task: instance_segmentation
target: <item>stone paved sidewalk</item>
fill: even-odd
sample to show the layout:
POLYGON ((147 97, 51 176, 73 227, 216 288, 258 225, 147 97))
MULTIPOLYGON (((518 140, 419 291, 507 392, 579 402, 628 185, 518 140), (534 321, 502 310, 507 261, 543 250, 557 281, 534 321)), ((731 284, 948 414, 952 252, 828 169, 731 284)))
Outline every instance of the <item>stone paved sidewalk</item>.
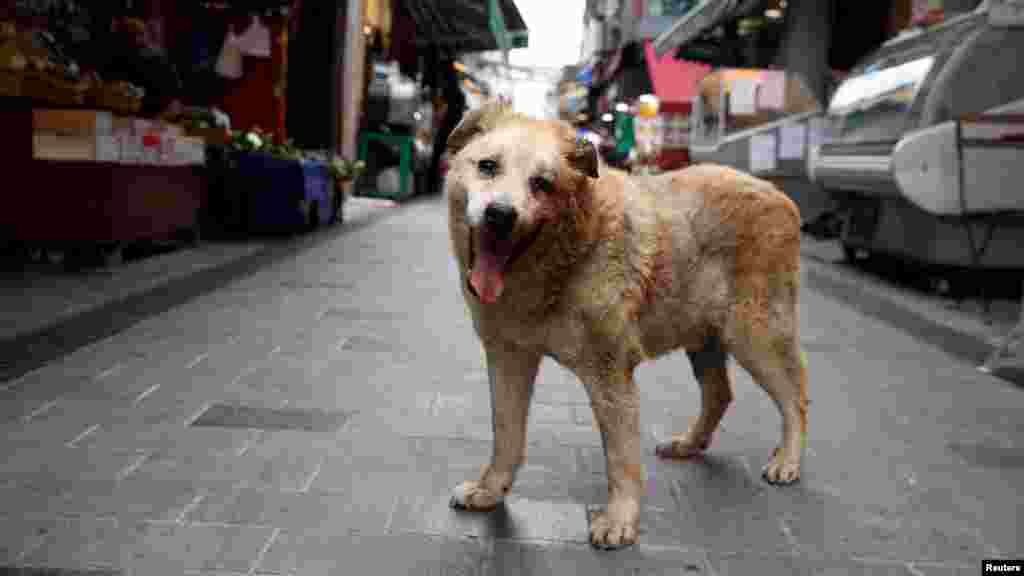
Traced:
MULTIPOLYGON (((687 462, 660 462, 652 455, 655 441, 684 426, 698 411, 699 391, 684 357, 674 356, 639 368, 649 485, 640 544, 624 552, 596 552, 587 546, 587 508, 605 503, 604 463, 584 392, 574 378, 551 363, 542 367, 531 417, 528 462, 505 508, 486 516, 454 512, 447 507, 451 486, 476 474, 489 455, 490 409, 482 356, 458 293, 440 198, 413 202, 366 226, 300 248, 220 287, 133 324, 105 339, 0 385, 0 445, 0 566, 54 569, 46 573, 248 575, 385 574, 977 574, 982 557, 1024 557, 1018 534, 1024 466, 1021 391, 846 301, 839 302, 821 282, 803 290, 802 337, 811 368, 811 431, 802 484, 787 488, 768 487, 758 476, 778 437, 778 417, 768 398, 737 368, 734 403, 707 457, 687 462)), ((806 261, 807 275, 826 274, 819 262, 806 261)))

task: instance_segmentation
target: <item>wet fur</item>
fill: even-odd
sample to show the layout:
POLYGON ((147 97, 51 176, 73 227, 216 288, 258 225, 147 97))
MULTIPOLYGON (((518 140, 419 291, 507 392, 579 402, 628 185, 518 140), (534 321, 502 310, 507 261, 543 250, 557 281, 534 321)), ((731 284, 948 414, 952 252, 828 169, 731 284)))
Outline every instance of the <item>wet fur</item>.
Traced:
POLYGON ((662 457, 686 457, 706 449, 732 395, 727 359, 731 354, 771 396, 783 417, 782 440, 762 474, 773 484, 797 481, 807 420, 807 375, 798 343, 798 321, 800 218, 797 207, 772 184, 726 167, 701 165, 655 177, 635 177, 599 165, 593 148, 576 142, 574 131, 565 124, 527 119, 494 106, 468 114, 449 140, 452 162, 446 183, 452 248, 459 265, 463 295, 486 353, 492 393, 495 443, 493 459, 480 478, 457 487, 452 505, 472 509, 489 509, 497 505, 511 486, 524 457, 527 414, 538 366, 547 355, 574 372, 586 387, 605 448, 609 483, 609 507, 591 521, 591 542, 610 549, 635 542, 643 478, 638 392, 632 373, 640 362, 685 349, 702 390, 701 413, 690 429, 657 448, 662 457), (492 194, 497 190, 514 199, 520 214, 517 235, 521 238, 543 226, 531 247, 507 270, 505 291, 496 303, 483 306, 467 287, 473 236, 464 216, 470 194, 492 194), (531 194, 525 182, 543 165, 556 168, 556 186, 551 194, 531 194), (506 165, 500 179, 481 180, 475 162, 486 155, 502 158, 506 165))

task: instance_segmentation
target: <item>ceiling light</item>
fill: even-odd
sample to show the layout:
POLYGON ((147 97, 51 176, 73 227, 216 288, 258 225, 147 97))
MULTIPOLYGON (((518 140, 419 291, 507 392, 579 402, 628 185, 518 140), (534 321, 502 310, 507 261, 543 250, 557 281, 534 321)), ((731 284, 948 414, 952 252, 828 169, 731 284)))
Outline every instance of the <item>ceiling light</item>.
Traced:
POLYGON ((765 16, 770 19, 775 20, 779 19, 783 16, 781 10, 777 9, 769 9, 765 11, 765 16))

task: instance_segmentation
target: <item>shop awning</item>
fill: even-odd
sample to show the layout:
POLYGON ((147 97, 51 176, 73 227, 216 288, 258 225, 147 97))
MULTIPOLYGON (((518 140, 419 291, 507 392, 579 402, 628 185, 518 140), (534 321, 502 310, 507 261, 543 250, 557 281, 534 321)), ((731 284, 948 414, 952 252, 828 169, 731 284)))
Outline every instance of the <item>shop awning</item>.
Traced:
POLYGON ((656 53, 652 41, 646 41, 645 47, 648 70, 654 89, 655 95, 663 102, 689 103, 697 95, 700 80, 713 70, 711 66, 699 63, 679 60, 669 54, 659 57, 656 53))
POLYGON ((528 31, 520 13, 513 0, 405 0, 405 8, 415 23, 417 32, 415 44, 421 46, 434 45, 453 52, 474 52, 523 48, 527 46, 528 31))
POLYGON ((720 24, 724 21, 750 12, 753 8, 762 3, 762 0, 701 0, 697 5, 679 19, 667 30, 656 38, 653 43, 656 54, 660 57, 672 50, 684 45, 696 38, 706 31, 720 24))

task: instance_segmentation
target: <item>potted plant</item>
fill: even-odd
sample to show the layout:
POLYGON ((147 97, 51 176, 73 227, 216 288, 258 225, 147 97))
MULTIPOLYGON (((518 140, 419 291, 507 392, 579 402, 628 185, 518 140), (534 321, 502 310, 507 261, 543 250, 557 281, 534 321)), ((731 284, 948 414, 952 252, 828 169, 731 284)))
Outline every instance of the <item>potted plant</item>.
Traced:
POLYGON ((360 176, 365 169, 365 164, 362 160, 351 161, 335 155, 328 164, 328 170, 333 181, 332 210, 332 223, 343 220, 343 205, 347 198, 346 186, 360 176))

